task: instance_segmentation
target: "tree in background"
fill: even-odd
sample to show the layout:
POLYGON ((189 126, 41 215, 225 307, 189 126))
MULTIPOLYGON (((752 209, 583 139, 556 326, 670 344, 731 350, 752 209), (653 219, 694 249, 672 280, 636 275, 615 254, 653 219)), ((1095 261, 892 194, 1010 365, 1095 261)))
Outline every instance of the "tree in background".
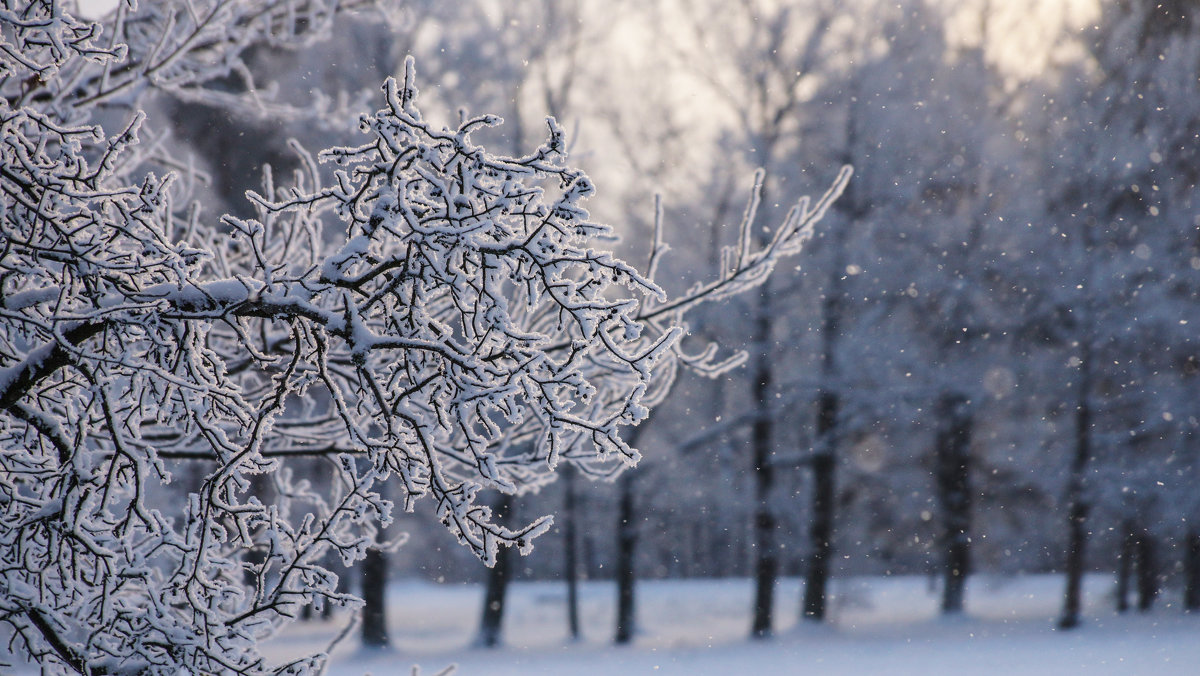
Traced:
MULTIPOLYGON (((1189 362, 1196 353, 1195 331, 1186 318, 1194 313, 1197 284, 1196 194, 1194 137, 1197 123, 1195 71, 1200 38, 1191 10, 1180 3, 1124 2, 1104 6, 1092 28, 1077 35, 1087 57, 1062 68, 1053 97, 1043 101, 1047 139, 1041 180, 1050 235, 1066 242, 1057 284, 1042 284, 1046 302, 1061 320, 1059 342, 1068 345, 1076 390, 1073 400, 1075 438, 1066 495, 1068 508, 1067 581, 1061 626, 1078 626, 1089 532, 1102 533, 1104 519, 1113 522, 1120 571, 1137 555, 1139 573, 1147 573, 1163 533, 1152 533, 1168 524, 1191 522, 1197 505, 1186 485, 1197 468, 1187 440, 1195 437, 1195 398, 1185 394, 1189 362)), ((1143 576, 1143 599, 1153 599, 1158 573, 1143 576)))
MULTIPOLYGON (((997 275, 997 231, 1006 227, 996 213, 998 201, 992 176, 1004 172, 1007 145, 988 142, 1006 132, 999 74, 986 61, 982 45, 952 44, 946 33, 947 12, 924 0, 916 0, 882 11, 878 29, 889 38, 887 50, 873 58, 865 54, 847 73, 839 94, 847 99, 847 157, 878 162, 839 206, 872 242, 858 247, 852 270, 835 266, 829 288, 842 279, 861 300, 844 311, 857 320, 857 331, 871 336, 870 342, 847 340, 860 359, 858 369, 845 369, 833 380, 859 405, 880 415, 898 399, 910 401, 932 432, 932 450, 919 457, 931 469, 942 585, 942 612, 962 613, 974 526, 973 507, 980 492, 971 481, 983 459, 982 442, 971 443, 975 414, 988 398, 983 375, 998 356, 991 347, 1007 329, 995 290, 997 275), (871 351, 882 352, 891 362, 884 371, 891 380, 881 398, 869 383, 881 377, 861 365, 871 351), (872 344, 898 319, 914 339, 896 339, 882 346, 872 344), (935 265, 913 265, 917 261, 936 261, 935 265)), ((980 10, 980 44, 987 40, 986 10, 980 10)))
MULTIPOLYGON (((835 540, 859 544, 884 534, 867 532, 855 517, 846 517, 848 534, 835 538, 835 512, 913 492, 931 497, 941 529, 939 558, 944 559, 948 611, 961 610, 974 490, 969 486, 971 409, 981 397, 983 364, 977 344, 991 337, 987 324, 996 322, 990 277, 994 273, 988 237, 993 201, 988 176, 1003 157, 986 141, 1002 129, 990 101, 999 89, 996 76, 983 61, 981 50, 951 43, 946 34, 949 11, 925 0, 896 3, 867 2, 840 8, 830 24, 838 47, 815 77, 819 87, 798 111, 810 152, 864 166, 808 252, 807 289, 821 300, 808 323, 817 339, 812 374, 803 387, 815 410, 811 453, 806 458, 812 477, 808 557, 801 617, 818 622, 825 619, 835 540), (882 438, 891 430, 904 441, 898 454, 927 467, 929 481, 909 487, 893 476, 878 476, 884 459, 859 457, 860 449, 883 454, 882 438), (903 415, 933 431, 934 452, 915 450, 930 436, 901 428, 903 415), (883 481, 886 486, 864 491, 863 484, 883 481), (839 125, 821 121, 832 109, 839 125), (891 491, 888 497, 873 495, 874 490, 891 491)), ((904 517, 879 508, 863 516, 885 524, 904 517)))
MULTIPOLYGON (((636 571, 635 556, 638 532, 635 503, 636 499, 635 480, 638 475, 627 471, 618 480, 618 500, 616 534, 616 552, 615 575, 617 586, 615 621, 614 644, 623 645, 630 643, 637 631, 636 610, 636 571)), ((640 428, 636 428, 630 434, 630 443, 636 443, 640 428)))
MULTIPOLYGON (((475 645, 486 648, 495 648, 501 644, 505 603, 513 569, 511 552, 507 549, 497 552, 496 559, 487 572, 481 615, 475 645)), ((500 522, 506 524, 512 521, 515 500, 512 494, 502 493, 497 496, 492 508, 497 515, 500 522)))
POLYGON ((750 211, 715 278, 670 301, 653 280, 664 246, 658 232, 645 275, 592 244, 612 231, 591 221, 581 204, 594 190, 585 174, 566 165, 565 134, 551 119, 546 142, 527 155, 497 156, 472 143, 470 134, 500 124, 495 116, 462 117, 452 129, 433 126, 417 112, 414 64, 406 63, 404 82, 387 81, 382 109, 359 119, 366 141, 311 156, 296 145, 301 167, 287 184, 266 172, 261 190, 249 193, 255 217, 211 219, 174 201, 171 174, 159 179, 144 167, 156 159, 154 144, 139 145, 140 111, 112 136, 96 123, 102 108, 136 111, 140 95, 156 87, 203 98, 204 83, 244 68, 236 56, 247 44, 319 36, 332 8, 306 2, 162 3, 136 14, 125 4, 103 25, 78 21, 51 2, 32 1, 2 15, 13 47, 3 55, 4 196, 0 331, 0 555, 4 558, 0 607, 18 650, 52 668, 77 671, 304 673, 323 669, 325 652, 282 665, 266 665, 257 647, 309 602, 355 604, 320 561, 328 550, 357 561, 393 517, 384 484, 407 511, 429 495, 441 522, 482 561, 493 564, 500 546, 527 551, 551 519, 504 527, 476 499, 486 487, 509 495, 546 483, 560 461, 593 476, 611 475, 639 458, 619 434, 665 397, 679 365, 718 375, 738 360, 713 361, 714 350, 691 356, 677 347, 686 311, 757 287, 783 256, 795 255, 850 177, 847 169, 820 200, 799 202, 760 247, 754 244, 750 211), (204 461, 209 470, 181 508, 155 503, 156 487, 170 482, 167 460, 204 461), (321 492, 291 470, 294 458, 323 458, 333 480, 321 492), (254 491, 254 477, 266 478, 276 499, 265 503, 254 491), (345 233, 325 239, 326 224, 345 233))
MULTIPOLYGON (((767 223, 773 218, 773 197, 799 182, 797 172, 798 113, 806 98, 805 87, 811 85, 825 58, 829 23, 835 11, 828 2, 774 3, 749 2, 734 6, 718 3, 691 6, 685 14, 685 28, 675 48, 678 59, 692 70, 729 120, 730 144, 740 148, 741 163, 763 167, 754 190, 769 196, 764 202, 754 201, 747 206, 743 219, 760 219, 753 229, 760 242, 769 237, 767 223)), ((754 596, 750 635, 761 639, 772 634, 775 586, 779 573, 781 544, 778 529, 778 471, 780 458, 777 426, 782 415, 775 402, 787 371, 779 369, 779 348, 784 327, 780 284, 766 286, 743 309, 751 327, 748 404, 753 408, 742 417, 748 430, 749 469, 754 485, 754 596)), ((832 489, 833 476, 824 474, 814 480, 820 497, 832 489)), ((831 534, 814 525, 813 535, 823 544, 831 534)))

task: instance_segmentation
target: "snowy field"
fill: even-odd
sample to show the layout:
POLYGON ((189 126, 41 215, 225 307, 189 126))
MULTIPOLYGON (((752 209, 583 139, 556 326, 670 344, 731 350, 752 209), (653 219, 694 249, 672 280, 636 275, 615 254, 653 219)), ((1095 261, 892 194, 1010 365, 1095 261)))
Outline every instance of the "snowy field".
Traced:
MULTIPOLYGON (((1088 580, 1085 626, 1065 634, 1054 627, 1063 582, 1059 576, 971 579, 967 617, 952 621, 937 616, 937 596, 929 593, 926 579, 914 577, 837 580, 829 627, 796 626, 800 586, 796 580, 784 580, 777 596, 777 637, 768 641, 748 641, 750 582, 745 580, 647 582, 638 586, 641 633, 631 647, 611 647, 615 590, 611 583, 585 583, 581 590, 582 641, 572 644, 567 636, 562 583, 514 583, 505 626, 506 647, 495 651, 471 647, 483 591, 477 586, 447 586, 405 581, 392 585, 390 627, 395 649, 386 652, 364 651, 350 640, 336 651, 330 674, 408 675, 415 664, 428 676, 456 663, 460 675, 603 674, 972 674, 1150 674, 1161 676, 1200 674, 1200 618, 1181 614, 1168 596, 1153 613, 1117 616, 1112 610, 1111 578, 1096 575, 1088 580)), ((316 645, 331 633, 331 624, 316 623, 298 626, 272 643, 269 653, 276 657, 316 645)))
MULTIPOLYGON (((401 582, 391 585, 390 627, 394 648, 387 651, 363 650, 353 638, 340 644, 328 673, 332 676, 409 676, 417 665, 422 676, 434 676, 453 663, 458 676, 610 675, 805 674, 972 675, 1115 675, 1192 676, 1200 672, 1200 616, 1183 616, 1167 597, 1153 613, 1118 615, 1112 611, 1112 580, 1104 575, 1088 578, 1085 626, 1066 634, 1054 628, 1062 582, 1059 576, 977 577, 970 582, 967 617, 951 620, 940 618, 925 578, 912 577, 835 580, 831 622, 826 626, 797 626, 800 584, 786 579, 779 588, 777 636, 767 641, 748 641, 750 582, 746 580, 649 581, 638 585, 641 632, 632 646, 612 647, 614 586, 606 582, 583 583, 580 593, 584 640, 572 643, 567 636, 563 585, 559 583, 516 583, 510 588, 503 649, 488 650, 472 647, 483 592, 480 586, 401 582)), ((270 643, 266 652, 275 661, 321 648, 342 623, 316 621, 297 625, 270 643)), ((39 673, 28 666, 15 672, 19 676, 39 673)))

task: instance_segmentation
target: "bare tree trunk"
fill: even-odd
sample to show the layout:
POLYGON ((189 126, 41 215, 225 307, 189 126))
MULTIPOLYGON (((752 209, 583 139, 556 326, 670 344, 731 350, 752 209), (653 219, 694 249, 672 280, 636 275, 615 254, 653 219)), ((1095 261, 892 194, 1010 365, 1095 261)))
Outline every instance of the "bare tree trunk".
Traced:
POLYGON ((756 507, 754 523, 756 560, 755 569, 755 589, 751 637, 768 638, 772 631, 774 589, 778 572, 778 564, 775 537, 776 522, 771 503, 771 495, 774 478, 771 447, 773 432, 768 399, 772 375, 767 353, 770 343, 770 321, 766 297, 762 295, 757 308, 755 344, 758 351, 753 384, 754 400, 758 410, 752 428, 752 444, 756 507))
POLYGON ((1143 529, 1139 534, 1137 539, 1138 571, 1137 581, 1138 593, 1138 611, 1147 612, 1151 609, 1159 591, 1159 574, 1155 539, 1149 532, 1143 529))
MULTIPOLYGON (((836 480, 838 432, 837 425, 841 401, 835 387, 836 372, 835 355, 838 338, 841 330, 848 235, 851 226, 866 215, 868 209, 852 182, 847 188, 837 208, 845 212, 846 222, 831 233, 831 258, 828 279, 821 305, 821 351, 812 473, 813 477, 812 514, 809 532, 810 547, 801 612, 801 619, 816 622, 824 621, 827 610, 827 589, 833 544, 837 489, 836 480)), ((856 113, 852 108, 846 118, 847 126, 843 163, 853 165, 858 137, 856 113)))
POLYGON ((1121 522, 1123 531, 1117 570, 1116 591, 1116 609, 1118 613, 1128 612, 1129 607, 1128 599, 1130 588, 1130 581, 1132 576, 1136 554, 1136 536, 1132 521, 1125 520, 1121 522))
POLYGON ((940 399, 938 412, 941 423, 936 442, 936 464, 937 493, 942 512, 943 524, 943 584, 942 613, 947 614, 958 614, 963 612, 967 576, 970 571, 971 496, 969 451, 971 418, 968 410, 969 400, 959 393, 946 393, 940 399))
POLYGON ((810 543, 812 547, 806 573, 802 618, 818 622, 825 620, 827 608, 827 588, 832 545, 836 490, 834 436, 839 404, 838 395, 829 391, 822 391, 818 400, 817 435, 820 446, 812 461, 814 487, 810 528, 810 543))
MULTIPOLYGON (((494 566, 489 570, 479 630, 475 644, 481 647, 493 648, 499 646, 501 642, 504 607, 507 588, 510 579, 511 549, 503 546, 498 549, 494 566)), ((508 494, 500 494, 495 507, 498 522, 506 526, 511 520, 514 502, 513 496, 508 494)))
POLYGON ((564 569, 567 588, 567 604, 568 626, 570 639, 577 642, 580 638, 580 631, 578 607, 578 562, 576 529, 577 515, 576 468, 568 462, 563 469, 562 476, 564 483, 564 506, 563 510, 564 528, 564 569))
POLYGON ((616 625, 614 643, 621 645, 631 642, 636 630, 635 593, 635 551, 637 535, 634 510, 634 484, 635 474, 627 470, 618 480, 619 495, 618 512, 616 566, 617 598, 616 625))
POLYGON ((1184 593, 1183 604, 1185 612, 1192 612, 1200 609, 1200 532, 1189 531, 1186 537, 1185 546, 1184 579, 1184 593))
MULTIPOLYGON (((264 547, 256 545, 242 552, 244 564, 242 576, 244 584, 256 594, 264 591, 259 588, 262 581, 258 577, 257 572, 265 560, 266 554, 264 547)), ((250 477, 249 495, 261 496, 262 500, 272 500, 275 496, 269 496, 268 492, 272 487, 265 474, 255 474, 250 477)))
MULTIPOLYGON (((376 548, 368 548, 361 564, 362 597, 364 602, 362 613, 361 637, 363 646, 375 648, 385 648, 389 646, 389 638, 387 629, 386 600, 386 590, 388 574, 388 559, 386 551, 376 548)), ((376 543, 384 542, 383 527, 376 531, 376 543)), ((385 491, 382 496, 388 497, 385 491)))
POLYGON ((361 564, 362 576, 362 590, 363 600, 361 636, 363 646, 375 648, 383 648, 389 646, 389 638, 387 630, 386 605, 387 553, 375 548, 368 548, 361 564))
POLYGON ((1090 509, 1084 495, 1086 467, 1090 457, 1091 426, 1090 387, 1092 365, 1091 361, 1090 338, 1081 341, 1083 355, 1080 365, 1080 376, 1079 395, 1076 413, 1075 442, 1075 453, 1071 464, 1067 492, 1068 514, 1068 540, 1066 558, 1066 585, 1063 612, 1059 622, 1060 628, 1069 629, 1079 625, 1082 600, 1082 580, 1085 566, 1086 524, 1090 509))

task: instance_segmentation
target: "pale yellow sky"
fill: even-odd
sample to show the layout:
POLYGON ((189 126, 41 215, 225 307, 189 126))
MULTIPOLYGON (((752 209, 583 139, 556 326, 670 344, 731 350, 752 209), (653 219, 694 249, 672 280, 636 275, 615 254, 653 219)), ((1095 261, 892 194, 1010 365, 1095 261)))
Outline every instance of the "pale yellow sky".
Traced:
MULTIPOLYGON (((953 0, 949 5, 958 9, 958 17, 950 25, 964 42, 977 44, 979 39, 979 6, 988 6, 991 15, 989 29, 992 53, 1019 77, 1033 75, 1042 70, 1050 60, 1057 56, 1055 37, 1060 35, 1064 27, 1083 28, 1099 15, 1099 0, 953 0)), ((88 19, 102 16, 116 7, 120 0, 76 0, 81 14, 88 19)))
POLYGON ((1010 68, 1017 77, 1035 76, 1056 59, 1072 58, 1078 55, 1068 51, 1074 47, 1060 40, 1066 29, 1080 30, 1099 18, 1100 4, 1095 0, 991 0, 992 16, 988 30, 992 44, 989 48, 999 62, 1010 68))
POLYGON ((103 16, 112 10, 119 4, 120 0, 75 0, 79 6, 79 13, 82 18, 89 19, 95 19, 103 16))

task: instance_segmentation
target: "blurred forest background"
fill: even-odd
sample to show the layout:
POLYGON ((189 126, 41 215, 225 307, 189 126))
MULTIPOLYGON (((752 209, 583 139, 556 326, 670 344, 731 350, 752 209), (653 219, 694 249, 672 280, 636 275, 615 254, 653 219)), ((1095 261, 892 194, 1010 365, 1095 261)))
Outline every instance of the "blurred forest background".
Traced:
POLYGON ((1118 603, 1170 603, 1200 609, 1200 210, 1196 204, 1200 121, 1200 21, 1187 0, 893 0, 405 1, 387 14, 343 18, 331 40, 305 52, 254 48, 250 70, 228 78, 231 94, 252 86, 276 94, 257 108, 222 106, 216 101, 158 100, 184 162, 209 180, 194 187, 208 214, 252 214, 240 190, 257 182, 264 156, 281 177, 296 164, 289 137, 311 149, 356 142, 355 113, 374 110, 381 81, 414 55, 425 115, 453 125, 461 109, 504 116, 506 124, 477 138, 496 152, 522 154, 534 146, 551 114, 569 130, 573 158, 598 184, 591 215, 621 231, 630 251, 645 251, 660 194, 671 251, 659 276, 680 293, 713 268, 720 247, 731 244, 758 167, 766 178, 762 223, 774 223, 799 194, 820 193, 844 163, 855 166, 855 178, 793 270, 781 271, 753 298, 711 309, 689 327, 696 346, 709 339, 749 353, 746 366, 717 381, 686 377, 632 440, 646 459, 613 482, 587 482, 567 471, 541 492, 496 500, 498 509, 526 517, 554 512, 557 524, 531 554, 486 570, 422 509, 397 521, 412 539, 393 555, 373 554, 348 580, 419 576, 430 580, 625 579, 730 576, 756 578, 754 634, 769 634, 774 612, 822 620, 828 577, 921 573, 938 585, 946 613, 960 612, 971 573, 1063 572, 1065 627, 1079 622, 1078 578, 1089 570, 1119 573, 1118 603), (802 608, 773 608, 774 579, 781 575, 805 578, 802 608))

